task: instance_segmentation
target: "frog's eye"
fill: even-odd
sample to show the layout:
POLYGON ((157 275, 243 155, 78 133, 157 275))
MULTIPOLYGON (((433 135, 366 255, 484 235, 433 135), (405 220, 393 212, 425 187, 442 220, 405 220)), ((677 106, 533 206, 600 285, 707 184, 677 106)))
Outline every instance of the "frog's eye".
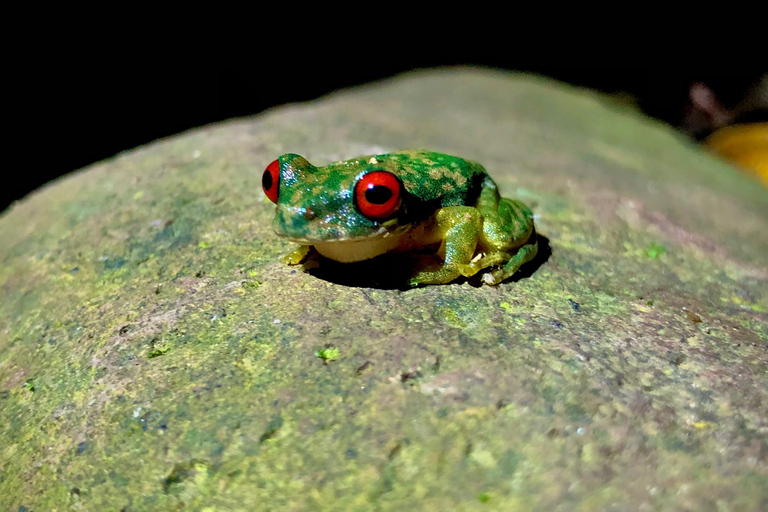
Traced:
POLYGON ((392 173, 385 171, 374 171, 366 174, 356 183, 354 192, 356 205, 358 209, 364 216, 376 220, 386 219, 396 212, 400 206, 402 185, 399 179, 392 173))
POLYGON ((273 203, 277 203, 278 196, 280 169, 279 160, 275 160, 267 166, 262 177, 262 183, 263 189, 266 195, 273 203))

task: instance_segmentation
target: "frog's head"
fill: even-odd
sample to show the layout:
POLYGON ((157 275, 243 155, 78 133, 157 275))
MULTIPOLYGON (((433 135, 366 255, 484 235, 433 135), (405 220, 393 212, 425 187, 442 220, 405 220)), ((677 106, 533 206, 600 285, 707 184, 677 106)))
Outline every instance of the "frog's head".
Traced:
POLYGON ((267 197, 277 205, 273 228, 278 235, 302 244, 311 245, 392 237, 401 234, 409 227, 407 212, 407 193, 400 178, 391 170, 386 170, 373 158, 363 158, 322 167, 316 167, 298 154, 284 154, 274 161, 264 171, 262 184, 267 197))

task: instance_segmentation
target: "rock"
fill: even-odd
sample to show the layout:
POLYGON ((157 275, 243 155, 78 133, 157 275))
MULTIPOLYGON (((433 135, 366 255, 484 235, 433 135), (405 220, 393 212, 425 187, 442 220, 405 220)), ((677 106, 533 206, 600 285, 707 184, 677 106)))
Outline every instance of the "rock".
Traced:
POLYGON ((768 493, 768 191, 668 128, 591 92, 524 75, 465 69, 421 72, 257 116, 199 129, 128 152, 61 179, 18 203, 0 217, 0 500, 3 510, 503 510, 766 510, 768 493), (280 153, 298 152, 316 164, 408 147, 423 147, 483 162, 506 196, 522 199, 534 209, 545 249, 517 278, 498 287, 457 284, 404 290, 361 287, 283 265, 278 258, 293 248, 270 232, 273 207, 261 192, 261 170, 280 153))

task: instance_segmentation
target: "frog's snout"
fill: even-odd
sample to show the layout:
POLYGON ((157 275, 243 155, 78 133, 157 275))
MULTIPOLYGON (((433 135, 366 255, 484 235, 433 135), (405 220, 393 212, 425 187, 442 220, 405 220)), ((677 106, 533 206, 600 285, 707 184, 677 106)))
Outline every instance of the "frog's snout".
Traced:
POLYGON ((288 238, 303 239, 311 237, 311 233, 317 229, 316 225, 320 216, 319 212, 316 208, 302 207, 287 207, 278 205, 276 215, 273 221, 273 229, 277 234, 288 238))

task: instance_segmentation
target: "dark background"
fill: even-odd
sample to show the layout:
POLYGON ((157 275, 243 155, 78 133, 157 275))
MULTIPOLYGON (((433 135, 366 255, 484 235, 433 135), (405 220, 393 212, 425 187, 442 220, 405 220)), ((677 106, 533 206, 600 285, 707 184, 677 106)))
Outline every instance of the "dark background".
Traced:
POLYGON ((710 69, 704 67, 681 69, 642 67, 588 67, 550 66, 507 59, 454 60, 443 58, 412 60, 394 59, 367 63, 345 62, 332 65, 320 60, 292 61, 289 69, 281 62, 260 62, 253 66, 200 63, 188 63, 183 66, 153 62, 151 67, 138 58, 119 61, 91 62, 79 65, 66 58, 38 64, 15 73, 10 83, 14 91, 9 100, 23 115, 14 125, 20 128, 15 134, 20 143, 13 151, 29 151, 26 168, 6 169, 4 184, 0 189, 0 210, 52 179, 139 145, 195 127, 235 117, 252 115, 271 107, 291 102, 308 101, 335 90, 385 78, 413 69, 439 66, 470 65, 533 72, 578 85, 618 94, 622 101, 632 102, 647 113, 673 125, 680 125, 688 104, 689 88, 696 81, 707 83, 726 106, 735 104, 765 69, 752 68, 710 69))

